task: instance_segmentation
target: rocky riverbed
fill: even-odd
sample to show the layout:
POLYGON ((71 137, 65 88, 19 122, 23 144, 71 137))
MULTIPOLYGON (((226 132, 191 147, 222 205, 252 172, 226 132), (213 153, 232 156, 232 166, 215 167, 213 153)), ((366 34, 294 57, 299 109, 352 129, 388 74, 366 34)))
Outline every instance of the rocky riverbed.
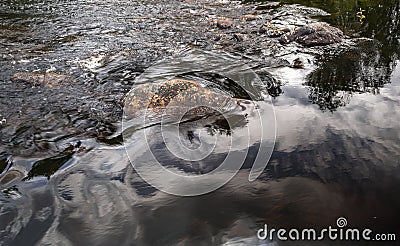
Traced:
MULTIPOLYGON (((373 226, 378 230, 390 232, 398 230, 398 201, 396 192, 399 182, 398 96, 399 92, 398 43, 398 2, 389 1, 383 6, 365 6, 366 19, 357 19, 358 6, 344 14, 333 7, 325 8, 309 1, 303 4, 264 1, 258 2, 192 0, 180 1, 20 1, 0 2, 2 26, 0 33, 0 127, 0 242, 8 245, 61 243, 67 245, 90 244, 109 245, 117 240, 125 245, 218 245, 240 243, 274 245, 278 242, 258 242, 253 231, 265 222, 278 226, 323 226, 334 223, 338 216, 345 216, 357 226, 373 226), (177 77, 197 82, 201 92, 219 93, 214 98, 232 98, 236 101, 253 99, 255 107, 265 111, 271 101, 275 108, 277 129, 275 149, 267 169, 255 183, 246 183, 251 164, 248 160, 235 179, 222 189, 209 195, 188 199, 166 195, 141 180, 130 165, 124 149, 121 123, 127 94, 139 87, 135 83, 160 82, 177 77), (258 77, 247 84, 242 84, 247 91, 237 86, 239 80, 221 72, 221 67, 228 68, 233 64, 241 64, 258 77), (214 210, 210 207, 225 207, 226 213, 214 210), (352 19, 347 26, 338 21, 352 19)), ((216 136, 225 143, 230 135, 241 137, 246 128, 255 129, 254 118, 245 108, 242 112, 231 115, 239 130, 232 131, 218 115, 183 124, 185 142, 192 147, 199 145, 199 132, 206 135, 209 142, 216 136)), ((150 147, 163 158, 166 167, 186 173, 208 173, 215 167, 216 161, 226 158, 224 149, 207 160, 199 163, 175 162, 158 139, 163 134, 151 125, 150 147)), ((146 142, 133 138, 133 150, 140 153, 146 142)), ((248 151, 252 159, 258 143, 254 141, 248 151)), ((158 123, 158 118, 152 118, 150 124, 158 123)))
MULTIPOLYGON (((102 7, 92 4, 85 5, 78 12, 73 5, 62 5, 77 16, 77 22, 62 20, 62 13, 56 11, 62 4, 54 4, 52 9, 40 9, 39 14, 31 11, 28 4, 25 10, 18 9, 18 5, 9 8, 9 12, 24 12, 28 17, 17 19, 9 28, 2 31, 2 41, 8 45, 4 51, 2 64, 7 70, 2 74, 4 95, 17 93, 25 96, 12 96, 4 98, 2 118, 6 120, 2 127, 4 147, 20 155, 27 155, 59 149, 49 138, 66 138, 70 135, 86 134, 101 137, 109 135, 115 130, 114 123, 119 122, 121 113, 120 99, 131 87, 135 77, 155 61, 193 49, 209 50, 229 52, 246 62, 263 77, 272 97, 279 95, 279 86, 289 81, 284 78, 272 78, 269 68, 281 68, 300 67, 306 70, 299 73, 306 74, 316 67, 316 56, 324 55, 325 49, 339 52, 352 44, 345 40, 333 46, 310 49, 297 44, 283 45, 279 43, 279 37, 284 34, 295 33, 297 29, 321 22, 311 17, 329 15, 322 10, 298 5, 285 5, 277 3, 255 4, 243 4, 239 2, 191 1, 172 1, 168 2, 150 1, 145 4, 130 2, 122 2, 112 8, 124 8, 126 12, 110 11, 113 15, 102 12, 102 7), (56 22, 60 27, 56 27, 47 22, 25 31, 29 21, 43 19, 47 15, 57 15, 56 22), (84 21, 87 17, 84 11, 94 11, 109 21, 105 23, 92 20, 89 24, 84 21), (48 130, 47 136, 41 136, 45 126, 67 133, 63 136, 48 130), (57 28, 61 28, 64 32, 56 32, 57 28), (47 145, 41 148, 38 142, 47 145)), ((331 31, 325 34, 327 39, 333 35, 331 31)), ((321 41, 314 37, 317 43, 321 41)), ((274 74, 280 74, 279 69, 274 74)))

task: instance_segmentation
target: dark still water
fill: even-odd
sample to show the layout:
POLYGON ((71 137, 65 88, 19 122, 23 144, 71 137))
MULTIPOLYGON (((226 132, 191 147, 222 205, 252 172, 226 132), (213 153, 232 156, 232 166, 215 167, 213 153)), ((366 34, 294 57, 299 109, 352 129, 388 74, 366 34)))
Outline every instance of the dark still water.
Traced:
MULTIPOLYGON (((0 245, 349 245, 397 245, 400 238, 400 62, 399 0, 363 1, 250 1, 242 2, 220 1, 96 1, 81 0, 67 1, 11 0, 0 3, 0 245), (193 197, 174 196, 160 191, 143 180, 130 163, 145 170, 153 155, 167 170, 183 175, 211 174, 225 159, 229 163, 222 173, 233 172, 233 166, 244 163, 232 180, 213 192, 193 197), (123 124, 124 108, 130 101, 133 108, 143 105, 152 85, 174 78, 196 81, 188 91, 200 91, 200 97, 187 93, 190 102, 206 106, 183 115, 184 121, 174 124, 171 112, 165 129, 155 108, 143 124, 139 115, 123 124), (371 236, 395 234, 397 241, 376 241, 325 240, 282 241, 257 238, 257 231, 266 225, 274 229, 337 228, 338 217, 348 220, 345 228, 372 229, 371 236), (322 21, 341 29, 346 36, 339 44, 307 48, 295 43, 281 45, 277 38, 260 32, 261 27, 273 25, 292 28, 322 21), (262 160, 270 162, 255 181, 249 183, 249 175, 256 164, 254 160, 262 143, 269 143, 261 152, 262 160), (194 150, 216 146, 204 160, 194 150), (244 160, 228 158, 228 152, 235 156, 248 155, 244 160), (188 148, 179 150, 178 141, 188 148), (224 22, 216 21, 223 17, 232 19, 224 22), (301 60, 301 66, 294 66, 296 60, 301 60), (206 107, 214 107, 214 112, 206 111, 206 107), (177 132, 167 127, 177 125, 177 132)), ((191 186, 167 178, 160 172, 152 172, 150 178, 183 192, 191 186)), ((180 88, 172 83, 171 90, 158 91, 167 101, 155 100, 151 106, 167 104, 180 88)), ((180 113, 188 101, 178 101, 174 113, 180 113)), ((211 186, 215 180, 209 180, 197 188, 211 186)))

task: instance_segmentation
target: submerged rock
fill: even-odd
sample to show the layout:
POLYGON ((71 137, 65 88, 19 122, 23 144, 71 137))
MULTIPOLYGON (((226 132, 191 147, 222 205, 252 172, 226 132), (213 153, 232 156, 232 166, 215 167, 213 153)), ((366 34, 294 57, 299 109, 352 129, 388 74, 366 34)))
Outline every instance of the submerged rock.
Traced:
POLYGON ((258 15, 250 14, 248 14, 243 16, 240 18, 246 21, 252 21, 256 20, 260 18, 258 15))
POLYGON ((53 88, 51 87, 56 87, 69 82, 73 80, 70 76, 64 74, 52 72, 18 72, 13 75, 11 79, 16 82, 25 82, 30 84, 33 86, 43 86, 53 88))
POLYGON ((240 33, 237 33, 233 34, 233 36, 237 42, 241 42, 245 39, 245 35, 240 33))
POLYGON ((220 18, 216 20, 215 19, 215 23, 218 28, 223 29, 227 29, 231 27, 232 27, 233 23, 233 21, 231 19, 227 18, 220 18))
POLYGON ((297 28, 293 32, 283 35, 279 40, 281 44, 287 44, 294 41, 298 43, 308 47, 326 45, 337 43, 342 41, 342 39, 344 36, 343 32, 339 29, 331 26, 325 23, 313 23, 311 24, 297 28))
POLYGON ((2 188, 8 186, 13 183, 21 180, 24 176, 23 172, 19 170, 15 169, 11 169, 6 172, 5 173, 4 175, 0 176, 0 187, 2 188))

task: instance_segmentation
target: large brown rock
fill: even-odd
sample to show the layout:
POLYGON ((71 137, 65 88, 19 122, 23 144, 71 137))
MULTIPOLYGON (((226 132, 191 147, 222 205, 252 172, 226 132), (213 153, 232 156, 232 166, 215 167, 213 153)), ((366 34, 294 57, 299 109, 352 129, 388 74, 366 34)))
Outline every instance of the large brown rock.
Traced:
POLYGON ((314 24, 307 25, 296 29, 292 32, 281 36, 279 40, 281 44, 287 44, 294 41, 298 43, 308 47, 317 46, 327 45, 336 43, 341 42, 344 36, 343 32, 339 29, 331 26, 325 23, 312 23, 314 24))

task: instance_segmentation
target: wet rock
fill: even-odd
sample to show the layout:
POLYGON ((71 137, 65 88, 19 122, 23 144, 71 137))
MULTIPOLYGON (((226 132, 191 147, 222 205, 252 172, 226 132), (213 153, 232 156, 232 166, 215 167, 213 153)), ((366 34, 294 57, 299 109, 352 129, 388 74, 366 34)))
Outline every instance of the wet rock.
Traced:
POLYGON ((218 41, 217 42, 224 40, 228 40, 230 36, 227 34, 221 33, 223 34, 217 34, 214 39, 214 41, 218 41))
POLYGON ((41 160, 38 161, 33 164, 32 168, 24 179, 25 180, 29 180, 36 176, 44 176, 48 179, 58 170, 60 169, 62 165, 63 165, 72 158, 73 153, 69 153, 71 154, 67 154, 48 158, 41 160))
POLYGON ((317 46, 327 45, 336 43, 341 42, 344 36, 343 32, 339 29, 331 26, 325 23, 314 23, 312 24, 297 28, 293 32, 283 35, 279 40, 281 44, 287 44, 294 41, 298 43, 308 47, 317 46))
POLYGON ((215 19, 215 23, 218 28, 223 29, 227 29, 232 27, 233 23, 233 22, 231 19, 227 18, 220 18, 216 20, 215 19))
POLYGON ((252 14, 248 14, 243 16, 242 15, 241 19, 247 21, 253 21, 259 19, 259 16, 257 15, 252 14))
POLYGON ((286 27, 281 27, 274 25, 270 22, 269 22, 265 24, 260 28, 259 33, 264 34, 264 33, 269 37, 279 37, 286 33, 290 32, 290 28, 286 27))
POLYGON ((252 102, 247 100, 234 98, 208 89, 204 87, 199 83, 195 81, 180 79, 172 79, 161 83, 145 84, 134 87, 126 96, 123 100, 125 116, 129 118, 136 117, 142 113, 146 113, 146 115, 153 116, 164 114, 169 115, 178 115, 185 111, 185 118, 190 118, 204 116, 214 112, 213 108, 226 109, 227 111, 236 110, 241 111, 245 104, 251 104, 252 102))
POLYGON ((279 42, 282 44, 288 44, 294 41, 295 39, 296 41, 296 36, 292 34, 286 34, 288 35, 284 35, 280 37, 279 42))
POLYGON ((245 36, 245 35, 240 33, 236 33, 233 35, 236 41, 238 42, 242 42, 244 40, 245 36))
POLYGON ((295 68, 299 69, 304 68, 304 64, 302 60, 303 59, 297 58, 293 61, 292 68, 295 68))
POLYGON ((20 73, 16 73, 12 76, 11 80, 15 82, 24 82, 32 85, 33 86, 43 86, 48 87, 50 88, 59 86, 63 84, 71 82, 73 79, 69 76, 64 74, 52 72, 18 72, 20 73))
POLYGON ((10 166, 9 161, 9 160, 5 154, 0 154, 0 175, 10 166))
POLYGON ((23 172, 15 169, 10 169, 12 170, 8 170, 5 174, 0 177, 0 187, 3 187, 8 186, 13 183, 17 181, 21 181, 24 176, 23 172))
POLYGON ((44 176, 48 179, 56 172, 66 163, 69 161, 78 150, 83 150, 81 149, 81 144, 79 141, 76 145, 72 145, 72 144, 66 148, 63 152, 55 156, 43 159, 37 161, 33 164, 31 169, 28 173, 24 179, 25 180, 30 180, 34 177, 39 176, 44 176))
POLYGON ((280 2, 267 2, 262 4, 256 5, 258 6, 254 9, 257 10, 268 10, 278 8, 280 6, 280 2))

